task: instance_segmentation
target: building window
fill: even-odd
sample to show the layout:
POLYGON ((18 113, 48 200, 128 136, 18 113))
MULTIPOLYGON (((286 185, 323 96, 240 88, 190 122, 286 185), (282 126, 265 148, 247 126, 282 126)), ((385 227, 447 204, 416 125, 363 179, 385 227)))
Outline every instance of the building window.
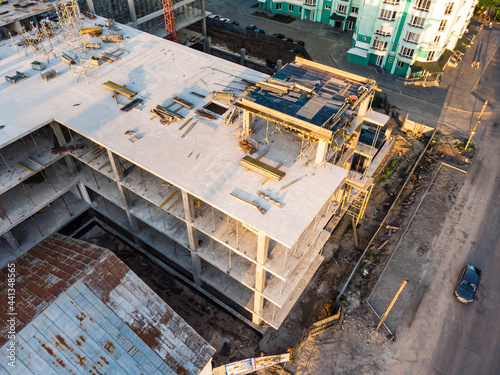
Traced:
POLYGON ((405 63, 401 61, 398 61, 397 64, 397 68, 403 68, 405 63))
POLYGON ((354 7, 354 5, 351 9, 351 13, 354 14, 358 14, 359 10, 359 7, 354 7))
POLYGON ((294 12, 294 5, 289 4, 288 10, 290 11, 288 12, 294 12))
POLYGON ((384 25, 379 25, 376 30, 375 33, 376 35, 385 36, 390 36, 392 32, 392 26, 384 25))
POLYGON ((413 57, 415 50, 407 47, 402 46, 400 50, 400 56, 411 59, 413 57))
POLYGON ((430 51, 427 57, 427 61, 431 61, 433 60, 435 55, 435 51, 430 51))
POLYGON ((444 31, 446 28, 447 20, 442 20, 439 27, 438 31, 444 31))
POLYGON ((277 3, 276 6, 276 10, 282 10, 282 3, 277 3))
POLYGON ((383 3, 393 5, 398 5, 400 4, 400 0, 383 0, 383 3))
POLYGON ((310 14, 310 20, 313 20, 314 22, 315 16, 315 11, 311 11, 310 14))
POLYGON ((429 0, 417 0, 415 5, 414 7, 415 9, 420 11, 424 11, 428 12, 430 7, 431 1, 429 0))
POLYGON ((298 14, 301 14, 302 12, 302 7, 299 7, 298 10, 298 14))
POLYGON ((405 37, 404 36, 404 41, 414 44, 418 44, 418 39, 419 41, 420 34, 408 31, 407 30, 405 37))
POLYGON ((338 4, 337 5, 336 11, 337 13, 346 14, 347 10, 347 6, 346 5, 338 4))
POLYGON ((332 9, 331 8, 331 6, 329 5, 325 5, 325 9, 328 10, 332 9))
POLYGON ((350 21, 348 21, 347 28, 348 30, 352 31, 354 26, 354 22, 350 21))
POLYGON ((316 0, 305 0, 304 3, 305 5, 310 6, 316 6, 316 0))
POLYGON ((433 42, 430 43, 430 47, 437 47, 439 45, 441 36, 436 36, 433 41, 433 42))
POLYGON ((381 13, 379 18, 384 20, 393 21, 395 20, 396 15, 396 11, 392 11, 383 9, 382 8, 381 13))
POLYGON ((411 18, 410 22, 410 26, 421 28, 424 28, 425 18, 413 15, 411 18))
POLYGON ((452 12, 454 4, 453 2, 448 2, 450 3, 446 3, 445 11, 444 14, 446 15, 450 15, 452 12))
POLYGON ((384 56, 382 55, 378 55, 380 56, 377 56, 376 64, 377 66, 381 66, 383 61, 384 56))
POLYGON ((388 42, 386 41, 374 40, 374 42, 372 46, 372 48, 378 50, 382 51, 386 51, 387 49, 388 42))

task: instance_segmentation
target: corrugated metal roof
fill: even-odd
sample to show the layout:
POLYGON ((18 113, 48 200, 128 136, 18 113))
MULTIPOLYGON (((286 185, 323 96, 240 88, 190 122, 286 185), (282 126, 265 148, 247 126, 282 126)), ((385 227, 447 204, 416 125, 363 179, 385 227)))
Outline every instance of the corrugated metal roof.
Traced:
MULTIPOLYGON (((18 274, 16 280, 16 308, 18 323, 16 341, 17 365, 14 373, 6 362, 7 353, 6 336, 6 309, 0 311, 2 335, 0 339, 0 368, 10 373, 31 374, 198 374, 212 358, 214 349, 185 322, 136 275, 110 251, 84 242, 58 235, 54 235, 32 249, 15 262, 18 274)), ((8 271, 4 268, 0 273, 0 282, 5 283, 8 271)))

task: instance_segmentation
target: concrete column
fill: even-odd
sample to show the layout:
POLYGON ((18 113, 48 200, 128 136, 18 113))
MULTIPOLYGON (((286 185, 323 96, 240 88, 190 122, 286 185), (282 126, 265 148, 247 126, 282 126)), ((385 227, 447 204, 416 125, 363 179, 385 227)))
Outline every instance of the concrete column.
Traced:
POLYGON ((202 270, 201 261, 200 257, 196 254, 196 250, 198 247, 198 240, 197 231, 191 224, 194 220, 195 215, 192 195, 183 190, 182 189, 182 194, 184 210, 185 213, 188 238, 192 262, 193 274, 193 278, 196 284, 202 285, 202 280, 198 277, 202 270))
POLYGON ((276 73, 280 71, 282 68, 282 60, 280 59, 278 59, 276 65, 276 73))
POLYGON ((257 259, 256 271, 255 288, 257 292, 254 293, 254 312, 252 315, 252 321, 256 324, 260 324, 261 320, 259 316, 262 312, 264 304, 264 299, 260 292, 262 292, 265 286, 266 272, 263 267, 263 264, 267 261, 269 248, 269 237, 264 234, 263 232, 259 232, 258 235, 257 259))
POLYGON ((245 66, 245 48, 241 48, 240 51, 240 65, 245 66))
MULTIPOLYGON (((55 122, 51 122, 50 126, 53 130, 56 137, 60 146, 63 146, 67 144, 67 141, 63 133, 59 123, 55 122)), ((68 155, 64 157, 64 159, 69 169, 71 174, 74 175, 77 173, 77 168, 74 159, 68 155)))
POLYGON ((118 156, 111 151, 112 150, 107 149, 108 156, 117 182, 118 189, 122 198, 124 205, 127 210, 133 206, 131 197, 130 193, 127 189, 123 187, 120 181, 124 179, 124 172, 119 160, 118 156))
POLYGON ((211 38, 209 37, 205 37, 203 47, 205 53, 210 54, 211 54, 211 38))
POLYGON ((92 204, 90 197, 86 188, 84 184, 80 181, 78 185, 78 188, 81 196, 84 201, 90 205, 92 204))
POLYGON ((130 211, 127 210, 125 211, 129 225, 131 228, 131 233, 133 237, 134 242, 140 247, 144 248, 146 244, 136 235, 140 232, 140 229, 139 222, 137 218, 131 215, 130 211))
POLYGON ((369 106, 370 98, 368 95, 359 105, 358 114, 358 116, 365 116, 369 106))
POLYGON ((93 0, 86 0, 87 5, 90 11, 90 12, 95 13, 95 9, 94 7, 93 0))
POLYGON ((328 148, 328 142, 325 140, 319 140, 316 154, 315 162, 318 164, 323 163, 326 159, 328 148))
POLYGON ((10 231, 7 231, 7 232, 3 234, 3 237, 7 242, 12 249, 16 251, 21 252, 21 248, 18 242, 10 231))
POLYGON ((137 19, 135 10, 134 1, 135 0, 128 0, 130 14, 131 20, 131 22, 136 23, 137 19))
POLYGON ((207 36, 206 25, 206 18, 205 9, 205 0, 201 0, 201 16, 203 17, 202 20, 202 34, 205 38, 207 36))
POLYGON ((245 136, 249 136, 251 131, 253 120, 253 116, 251 112, 244 110, 243 111, 243 131, 245 136))

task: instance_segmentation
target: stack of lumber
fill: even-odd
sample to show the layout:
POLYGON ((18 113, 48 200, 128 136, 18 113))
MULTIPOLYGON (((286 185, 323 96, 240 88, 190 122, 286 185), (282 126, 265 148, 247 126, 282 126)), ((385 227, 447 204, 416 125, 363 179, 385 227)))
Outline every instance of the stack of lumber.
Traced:
POLYGON ((209 112, 208 111, 203 109, 198 109, 200 110, 196 110, 195 113, 200 116, 204 117, 208 119, 215 120, 217 120, 217 117, 213 115, 209 112))
POLYGON ((159 105, 157 105, 155 109, 151 109, 151 113, 160 118, 160 123, 165 124, 167 124, 173 121, 181 120, 185 117, 177 113, 159 105))
POLYGON ((102 84, 102 85, 107 88, 111 90, 127 97, 127 98, 131 98, 136 95, 137 95, 137 92, 136 92, 125 87, 126 86, 119 85, 111 81, 108 81, 102 84))
POLYGON ((239 141, 239 146, 242 150, 243 151, 249 154, 251 154, 257 150, 257 146, 256 146, 255 142, 249 139, 243 139, 239 141))
POLYGON ((249 169, 251 169, 267 177, 277 181, 281 180, 285 175, 286 173, 280 170, 258 160, 249 156, 245 156, 244 158, 240 160, 240 164, 249 169))

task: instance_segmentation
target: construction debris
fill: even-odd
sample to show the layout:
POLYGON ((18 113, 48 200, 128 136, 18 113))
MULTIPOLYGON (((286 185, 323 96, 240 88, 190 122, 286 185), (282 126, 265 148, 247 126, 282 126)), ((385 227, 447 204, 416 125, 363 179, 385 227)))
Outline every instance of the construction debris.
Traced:
POLYGON ((249 156, 245 156, 244 158, 240 160, 240 164, 259 173, 260 173, 267 177, 277 181, 281 180, 285 175, 286 173, 280 170, 260 161, 249 156))
POLYGON ((61 56, 62 63, 63 62, 67 64, 67 65, 71 65, 76 64, 75 58, 74 60, 71 56, 70 56, 64 53, 61 56))
POLYGON ((99 35, 103 34, 102 33, 102 27, 98 26, 95 27, 81 28, 80 31, 81 34, 93 34, 91 35, 97 36, 96 33, 100 33, 99 35))
POLYGON ((58 76, 58 72, 53 69, 49 69, 49 70, 45 72, 40 74, 43 80, 48 81, 58 76))
POLYGON ((217 100, 229 101, 233 101, 235 100, 235 96, 233 92, 223 91, 212 91, 211 94, 212 97, 217 100))
POLYGON ((134 100, 127 104, 121 108, 120 109, 121 111, 128 112, 133 109, 142 104, 143 103, 142 99, 134 99, 134 100))
POLYGON ((124 41, 123 35, 119 35, 119 34, 117 35, 103 35, 101 36, 101 40, 106 43, 119 43, 124 41))
POLYGON ((52 154, 56 154, 64 152, 78 150, 83 149, 83 146, 79 145, 76 145, 74 146, 55 147, 50 150, 52 154))
POLYGON ((254 153, 257 149, 257 142, 249 138, 245 138, 247 139, 241 139, 239 142, 239 146, 242 150, 242 151, 247 153, 250 154, 254 153))
POLYGON ((260 197, 268 201, 274 205, 280 208, 281 208, 285 205, 268 195, 261 191, 260 191, 256 194, 260 197))
POLYGON ((267 211, 261 206, 259 205, 257 201, 253 200, 249 200, 239 195, 234 191, 230 193, 230 195, 243 201, 246 203, 247 203, 256 207, 262 215, 265 215, 267 211))
POLYGON ((37 61, 33 61, 31 64, 32 69, 39 71, 43 71, 45 68, 45 64, 42 62, 37 61))
POLYGON ((96 19, 96 17, 93 13, 85 11, 82 11, 82 14, 88 18, 91 19, 96 19))
POLYGON ((194 104, 191 103, 179 97, 175 96, 172 100, 176 103, 177 103, 189 109, 190 109, 194 108, 194 104))
POLYGON ((153 117, 159 117, 160 119, 160 123, 165 124, 169 124, 170 122, 184 119, 184 116, 181 115, 175 112, 168 109, 168 108, 158 105, 153 110, 152 108, 150 112, 155 116, 153 117))
POLYGON ((192 124, 191 124, 189 128, 182 134, 181 138, 183 138, 190 132, 192 128, 196 125, 197 121, 196 121, 192 124))
POLYGON ((217 117, 212 114, 208 111, 204 109, 198 109, 200 110, 196 110, 195 113, 200 116, 204 117, 208 119, 215 120, 217 120, 217 117))
POLYGON ((119 85, 111 81, 108 81, 102 84, 102 85, 116 93, 123 95, 128 98, 132 98, 133 96, 137 95, 137 92, 136 92, 125 87, 126 86, 119 85))
POLYGON ((13 84, 23 81, 23 80, 28 78, 28 76, 22 72, 16 71, 16 74, 12 76, 4 76, 4 77, 8 83, 9 82, 13 84))

